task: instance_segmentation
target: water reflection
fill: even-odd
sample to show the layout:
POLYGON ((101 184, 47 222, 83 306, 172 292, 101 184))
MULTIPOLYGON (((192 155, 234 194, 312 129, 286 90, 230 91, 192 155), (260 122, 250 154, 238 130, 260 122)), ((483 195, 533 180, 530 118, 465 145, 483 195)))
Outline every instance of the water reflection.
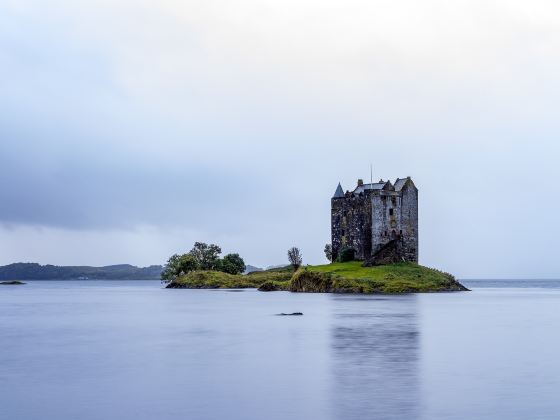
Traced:
POLYGON ((332 297, 334 305, 334 317, 331 337, 333 386, 332 392, 333 418, 356 419, 415 419, 419 417, 419 341, 417 296, 379 297, 336 295, 332 297))

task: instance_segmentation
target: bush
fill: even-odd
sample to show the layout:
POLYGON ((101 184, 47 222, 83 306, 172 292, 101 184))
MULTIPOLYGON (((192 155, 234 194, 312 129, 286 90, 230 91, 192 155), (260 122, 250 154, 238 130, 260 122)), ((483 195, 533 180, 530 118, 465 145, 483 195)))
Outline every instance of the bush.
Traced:
POLYGON ((228 254, 222 259, 218 265, 218 270, 226 273, 233 274, 240 274, 244 272, 246 267, 243 259, 237 254, 228 254))
POLYGON ((352 248, 343 248, 340 252, 338 257, 337 260, 339 262, 344 262, 353 261, 355 258, 355 250, 352 248))
POLYGON ((330 244, 326 244, 324 250, 325 255, 327 259, 331 262, 332 262, 332 256, 333 258, 332 251, 332 245, 330 244))
POLYGON ((186 254, 176 254, 170 257, 167 262, 161 275, 162 280, 169 282, 175 281, 178 278, 195 271, 208 271, 221 272, 233 275, 241 274, 245 271, 246 267, 244 260, 237 253, 226 255, 220 259, 221 248, 214 244, 208 244, 200 242, 196 242, 190 252, 186 254))
POLYGON ((219 264, 219 256, 222 252, 220 247, 214 244, 207 245, 209 244, 199 242, 195 242, 194 246, 189 254, 193 256, 197 262, 198 265, 201 270, 215 270, 219 264))
POLYGON ((181 255, 175 254, 169 258, 163 271, 161 275, 162 280, 167 281, 173 281, 178 277, 199 269, 198 263, 194 257, 190 254, 185 254, 181 255))

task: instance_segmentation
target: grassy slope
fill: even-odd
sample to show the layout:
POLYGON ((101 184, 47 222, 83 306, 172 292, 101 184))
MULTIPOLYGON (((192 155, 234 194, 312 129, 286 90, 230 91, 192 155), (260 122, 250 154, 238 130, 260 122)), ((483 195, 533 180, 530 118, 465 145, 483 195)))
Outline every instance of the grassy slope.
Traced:
POLYGON ((449 274, 415 264, 409 263, 401 263, 383 266, 371 267, 362 267, 362 263, 358 261, 343 263, 336 263, 319 266, 310 266, 300 269, 294 276, 291 282, 291 291, 371 293, 398 293, 467 290, 449 274))
POLYGON ((269 290, 289 290, 289 282, 293 274, 293 270, 288 270, 282 268, 250 273, 246 275, 233 275, 225 273, 213 271, 198 271, 190 273, 175 280, 169 287, 174 288, 230 288, 234 289, 239 288, 258 288, 265 283, 269 286, 269 290))
POLYGON ((288 290, 295 292, 373 293, 397 293, 451 291, 467 290, 449 274, 415 264, 409 263, 402 263, 384 266, 370 267, 362 267, 362 263, 358 261, 344 263, 335 263, 327 265, 303 267, 294 274, 291 268, 283 268, 251 273, 247 275, 232 275, 224 273, 211 271, 201 271, 193 272, 176 280, 168 287, 177 288, 258 288, 265 291, 288 290))

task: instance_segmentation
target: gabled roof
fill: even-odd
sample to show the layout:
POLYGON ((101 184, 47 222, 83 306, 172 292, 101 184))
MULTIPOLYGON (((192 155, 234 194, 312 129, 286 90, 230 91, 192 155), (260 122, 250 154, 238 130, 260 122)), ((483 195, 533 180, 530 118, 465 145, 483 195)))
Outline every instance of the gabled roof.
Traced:
POLYGON ((397 178, 397 179, 394 185, 396 191, 400 191, 404 186, 407 180, 406 178, 404 179, 397 178))
MULTIPOLYGON (((358 185, 353 192, 354 195, 358 195, 366 191, 371 190, 375 191, 400 192, 408 184, 415 188, 414 184, 410 177, 400 179, 398 177, 394 185, 389 181, 385 181, 381 180, 378 182, 358 185)), ((344 192, 340 183, 339 183, 335 192, 333 198, 344 198, 345 196, 344 192)))
POLYGON ((410 177, 408 177, 406 178, 401 179, 399 178, 397 179, 394 186, 396 191, 398 192, 402 190, 407 183, 408 182, 409 182, 415 187, 414 183, 413 182, 410 177))
POLYGON ((387 181, 384 186, 383 189, 387 191, 394 191, 395 189, 393 185, 390 181, 387 181))
POLYGON ((334 195, 333 198, 343 198, 344 196, 344 192, 342 188, 340 183, 339 183, 336 190, 334 195))
POLYGON ((379 183, 368 184, 364 184, 357 187, 356 188, 353 192, 357 194, 361 193, 367 190, 382 190, 387 184, 387 182, 377 182, 379 183))

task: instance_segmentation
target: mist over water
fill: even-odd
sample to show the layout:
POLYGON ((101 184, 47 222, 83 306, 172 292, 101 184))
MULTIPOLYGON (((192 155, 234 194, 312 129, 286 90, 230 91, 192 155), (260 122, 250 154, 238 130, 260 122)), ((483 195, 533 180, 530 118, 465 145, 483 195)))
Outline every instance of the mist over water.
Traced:
POLYGON ((122 281, 52 282, 44 281, 0 289, 0 341, 2 345, 2 368, 0 372, 0 419, 37 419, 198 419, 417 419, 422 420, 475 419, 557 419, 560 403, 556 396, 560 383, 559 341, 556 333, 560 324, 560 282, 465 282, 474 292, 393 296, 363 296, 318 294, 262 293, 251 290, 236 292, 220 290, 165 290, 153 281, 122 281), (277 313, 303 311, 303 317, 281 317, 277 313))

